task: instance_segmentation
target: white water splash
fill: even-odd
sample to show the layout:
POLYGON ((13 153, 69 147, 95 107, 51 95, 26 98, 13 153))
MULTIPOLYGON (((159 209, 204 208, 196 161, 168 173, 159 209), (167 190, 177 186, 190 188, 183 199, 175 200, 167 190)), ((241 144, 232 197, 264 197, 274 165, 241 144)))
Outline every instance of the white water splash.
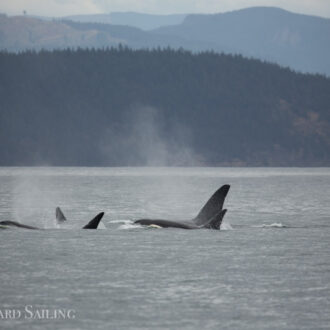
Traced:
POLYGON ((97 229, 100 230, 98 229, 103 230, 107 229, 103 222, 101 221, 99 224, 97 229))
POLYGON ((133 222, 129 223, 126 223, 118 227, 118 229, 122 230, 133 229, 140 228, 142 229, 143 227, 141 225, 133 223, 133 222))
POLYGON ((130 224, 133 223, 131 220, 111 220, 110 222, 111 224, 116 223, 130 224))
POLYGON ((220 230, 233 230, 233 229, 229 222, 222 222, 220 228, 220 230))

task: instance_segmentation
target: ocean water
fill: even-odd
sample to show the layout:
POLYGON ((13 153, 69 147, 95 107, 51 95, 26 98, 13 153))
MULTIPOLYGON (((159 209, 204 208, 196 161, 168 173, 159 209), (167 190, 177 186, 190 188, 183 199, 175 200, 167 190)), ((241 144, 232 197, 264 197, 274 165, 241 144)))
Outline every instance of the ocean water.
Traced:
POLYGON ((0 220, 13 220, 47 229, 38 231, 19 229, 0 229, 0 329, 330 329, 330 169, 275 168, 0 168, 0 220), (147 228, 133 224, 133 220, 144 217, 187 219, 194 217, 217 188, 226 183, 232 185, 224 205, 228 209, 221 231, 147 228), (101 211, 106 212, 99 230, 80 230, 88 221, 101 211), (68 219, 67 223, 58 227, 55 222, 55 206, 60 206, 68 219))

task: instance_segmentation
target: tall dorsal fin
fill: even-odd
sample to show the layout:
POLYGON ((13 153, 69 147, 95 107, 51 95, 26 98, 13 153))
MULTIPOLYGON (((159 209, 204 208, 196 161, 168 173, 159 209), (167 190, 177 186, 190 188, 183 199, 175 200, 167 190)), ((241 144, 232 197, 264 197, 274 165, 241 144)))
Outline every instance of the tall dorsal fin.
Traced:
POLYGON ((230 185, 226 184, 219 188, 210 198, 202 208, 195 219, 192 220, 196 223, 196 225, 200 226, 206 223, 215 215, 219 213, 222 209, 224 202, 225 199, 230 188, 230 185))
POLYGON ((102 212, 100 213, 91 220, 88 224, 83 227, 83 229, 97 229, 98 226, 104 214, 104 212, 102 212))
POLYGON ((225 214, 226 214, 227 210, 225 209, 224 209, 219 212, 219 213, 212 217, 208 223, 204 225, 204 228, 220 230, 220 227, 225 214))
POLYGON ((67 220, 62 211, 60 208, 61 207, 56 207, 56 219, 58 223, 59 221, 59 223, 67 220))

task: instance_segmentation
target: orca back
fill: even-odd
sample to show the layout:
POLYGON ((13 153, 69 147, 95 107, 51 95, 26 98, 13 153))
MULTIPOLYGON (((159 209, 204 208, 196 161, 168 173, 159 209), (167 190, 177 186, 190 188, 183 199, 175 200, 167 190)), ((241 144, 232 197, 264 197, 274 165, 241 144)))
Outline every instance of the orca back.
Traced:
POLYGON ((25 225, 15 221, 1 221, 0 224, 1 226, 8 227, 15 227, 27 229, 41 229, 33 226, 25 225))
POLYGON ((191 229, 198 229, 199 227, 193 224, 184 222, 182 221, 176 221, 160 219, 140 219, 134 222, 135 223, 148 226, 155 226, 163 228, 172 228, 191 229))

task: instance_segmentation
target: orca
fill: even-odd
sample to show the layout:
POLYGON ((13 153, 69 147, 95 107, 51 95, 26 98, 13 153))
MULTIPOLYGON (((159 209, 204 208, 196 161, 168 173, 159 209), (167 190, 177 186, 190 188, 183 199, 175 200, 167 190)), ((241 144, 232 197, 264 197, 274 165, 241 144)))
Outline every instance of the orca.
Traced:
MULTIPOLYGON (((43 228, 40 228, 23 224, 20 223, 15 221, 0 221, 0 227, 3 229, 10 227, 16 227, 20 228, 37 230, 43 228)), ((90 222, 85 225, 82 229, 97 229, 98 226, 101 220, 104 215, 104 212, 101 212, 93 218, 90 222)), ((57 209, 58 210, 59 210, 63 217, 65 218, 60 208, 56 208, 56 217, 58 213, 57 209)))
POLYGON ((33 226, 25 225, 15 221, 1 221, 0 223, 1 227, 5 228, 10 227, 16 227, 28 229, 41 229, 33 226))
POLYGON ((226 209, 222 209, 226 197, 231 186, 227 184, 219 188, 210 198, 202 208, 196 217, 190 220, 176 220, 154 219, 141 219, 134 221, 134 223, 143 225, 148 226, 167 228, 171 227, 175 228, 188 229, 199 229, 203 228, 220 230, 220 228, 223 218, 227 211, 226 209))

